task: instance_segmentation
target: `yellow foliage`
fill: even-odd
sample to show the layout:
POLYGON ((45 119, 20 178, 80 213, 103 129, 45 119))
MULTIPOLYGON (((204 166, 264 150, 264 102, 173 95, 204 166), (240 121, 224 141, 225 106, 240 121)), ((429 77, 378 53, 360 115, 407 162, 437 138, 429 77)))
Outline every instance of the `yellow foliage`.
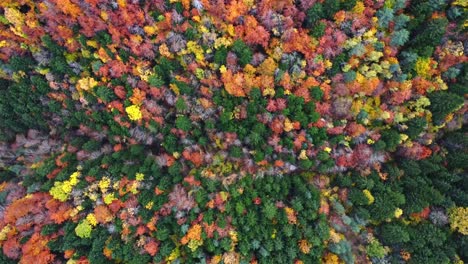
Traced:
POLYGON ((175 260, 180 256, 180 252, 178 247, 174 248, 171 253, 168 257, 167 256, 165 260, 169 263, 170 263, 175 260))
POLYGON ((0 232, 0 241, 3 241, 7 239, 8 238, 8 234, 12 229, 11 225, 9 224, 5 226, 0 232))
POLYGON ((94 214, 92 213, 91 213, 87 215, 86 219, 90 224, 92 226, 96 226, 97 224, 97 220, 94 214))
POLYGON ((251 75, 252 75, 256 72, 256 68, 251 65, 252 64, 247 64, 244 68, 244 73, 251 75))
POLYGON ((123 8, 127 7, 126 6, 126 0, 117 0, 118 5, 123 8))
POLYGON ((105 21, 109 20, 108 19, 108 13, 104 11, 101 11, 100 13, 100 17, 105 21))
POLYGON ((138 181, 142 181, 144 178, 144 174, 142 173, 136 173, 136 180, 138 181))
POLYGON ((303 151, 302 149, 298 158, 302 160, 306 160, 308 159, 307 155, 306 150, 303 149, 303 151))
POLYGON ((217 264, 221 262, 222 258, 222 256, 218 255, 216 255, 211 259, 210 264, 217 264))
POLYGON ((159 53, 163 56, 169 58, 170 58, 173 56, 170 52, 169 49, 165 43, 163 43, 159 48, 159 53))
POLYGON ((188 248, 190 248, 192 252, 196 251, 199 246, 203 245, 203 241, 201 240, 190 240, 190 242, 188 244, 188 248))
POLYGON ((145 208, 149 210, 152 209, 152 208, 154 204, 154 203, 155 202, 152 201, 148 202, 145 206, 145 208))
POLYGON ((233 251, 231 251, 223 254, 223 262, 226 264, 239 264, 240 262, 240 255, 237 253, 233 251))
POLYGON ((376 51, 372 51, 368 56, 367 60, 372 61, 378 62, 381 57, 383 57, 384 54, 381 52, 376 51))
POLYGON ((110 193, 112 194, 105 195, 103 198, 104 203, 108 205, 112 203, 115 199, 116 200, 114 193, 110 193))
POLYGON ((101 192, 105 193, 110 185, 110 181, 111 182, 109 178, 108 177, 104 177, 99 181, 98 185, 101 190, 101 192))
POLYGON ((403 210, 399 208, 396 208, 394 214, 395 218, 399 218, 403 213, 403 210))
POLYGON ((299 248, 301 252, 305 254, 309 254, 310 252, 310 250, 312 246, 307 240, 303 239, 299 241, 299 248))
POLYGON ((24 24, 24 17, 22 13, 18 10, 13 8, 5 8, 4 11, 5 18, 12 24, 16 27, 19 28, 24 24))
POLYGON ((78 81, 76 87, 78 90, 79 91, 87 91, 97 86, 98 82, 91 77, 86 77, 79 80, 78 81))
POLYGON ((89 238, 91 235, 92 227, 88 220, 86 219, 85 219, 76 226, 75 231, 75 232, 78 237, 85 238, 89 238))
POLYGON ((203 62, 204 60, 204 52, 201 46, 199 46, 196 42, 192 41, 188 41, 187 44, 187 50, 195 55, 196 61, 199 62, 203 62))
POLYGON ((257 71, 259 74, 272 76, 273 75, 274 75, 275 70, 277 67, 277 65, 273 58, 269 57, 263 61, 259 66, 257 69, 257 71))
POLYGON ((293 129, 293 124, 290 120, 289 118, 286 118, 284 122, 284 131, 289 132, 293 129))
POLYGON ((272 87, 268 87, 264 89, 262 93, 263 96, 267 96, 269 95, 273 96, 275 95, 275 91, 272 87))
POLYGON ((227 70, 225 65, 221 65, 221 68, 220 66, 219 70, 223 75, 227 70))
POLYGON ((338 256, 330 252, 328 252, 325 256, 323 262, 323 263, 328 264, 339 264, 343 263, 339 258, 338 256))
POLYGON ((431 71, 430 58, 427 58, 419 57, 416 62, 415 65, 415 70, 419 76, 425 77, 429 77, 428 71, 429 73, 430 69, 431 71))
POLYGON ((375 199, 369 190, 365 189, 364 191, 363 189, 363 192, 366 197, 369 201, 368 204, 372 204, 375 200, 375 199))
POLYGON ((221 38, 217 38, 214 43, 214 48, 217 49, 218 49, 223 46, 228 47, 232 44, 232 40, 230 38, 222 37, 221 38))
POLYGON ((1 42, 0 40, 0 48, 2 48, 8 46, 8 44, 6 40, 2 40, 1 42))
POLYGON ((364 3, 360 1, 358 1, 352 10, 354 12, 352 13, 358 14, 362 14, 364 12, 365 8, 364 3))
POLYGON ((131 106, 125 108, 126 112, 127 113, 130 120, 136 121, 141 119, 142 118, 142 114, 139 106, 135 105, 131 105, 131 106))
POLYGON ((452 230, 455 230, 459 232, 464 235, 468 235, 468 207, 455 207, 457 208, 452 208, 449 212, 450 225, 452 230))
POLYGON ((456 5, 461 6, 467 8, 468 8, 468 2, 464 0, 457 0, 453 2, 452 5, 456 5))
POLYGON ((340 243, 338 242, 342 240, 342 235, 341 235, 334 230, 335 229, 330 229, 330 238, 328 239, 334 243, 340 243))
POLYGON ((19 36, 24 37, 26 37, 25 36, 22 30, 22 26, 24 25, 24 17, 22 13, 18 10, 13 8, 5 8, 4 13, 5 17, 12 25, 10 28, 13 33, 19 36))
POLYGON ((80 172, 74 172, 70 177, 70 179, 63 182, 58 181, 54 183, 54 185, 49 191, 53 198, 63 202, 67 200, 73 188, 79 182, 78 179, 79 175, 80 177, 80 172))

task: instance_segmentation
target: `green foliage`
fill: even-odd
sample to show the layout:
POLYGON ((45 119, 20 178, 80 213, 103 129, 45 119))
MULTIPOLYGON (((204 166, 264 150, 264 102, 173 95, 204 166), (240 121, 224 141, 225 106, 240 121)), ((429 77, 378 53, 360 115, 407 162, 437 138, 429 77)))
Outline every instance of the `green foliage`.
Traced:
POLYGON ((306 27, 311 28, 315 25, 316 22, 323 18, 325 18, 326 14, 325 15, 323 4, 321 3, 315 3, 312 7, 307 10, 306 15, 307 13, 307 18, 305 23, 306 27))
POLYGON ((392 129, 388 129, 381 132, 381 138, 380 140, 385 143, 385 149, 391 151, 395 151, 400 141, 400 135, 397 131, 392 129))
POLYGON ((397 191, 395 186, 390 187, 382 184, 377 184, 373 189, 373 195, 375 198, 375 202, 369 205, 369 211, 373 218, 378 221, 382 221, 394 217, 394 213, 397 208, 402 205, 406 202, 405 196, 401 193, 401 189, 397 191))
POLYGON ((227 252, 238 253, 242 264, 256 260, 260 263, 321 263, 329 253, 337 254, 342 262, 351 263, 362 261, 400 263, 406 251, 412 256, 407 263, 450 263, 467 258, 468 239, 447 226, 449 209, 468 207, 468 156, 464 105, 468 83, 468 66, 450 55, 462 55, 465 11, 460 1, 420 0, 358 1, 354 0, 299 1, 271 5, 228 3, 224 6, 205 6, 199 1, 193 1, 188 11, 186 3, 166 1, 153 5, 141 0, 130 3, 82 4, 37 6, 33 0, 26 4, 0 4, 0 22, 3 26, 0 60, 0 200, 3 246, 0 263, 10 263, 5 255, 31 253, 12 244, 26 245, 35 233, 46 237, 56 262, 65 262, 64 251, 73 250, 72 260, 94 263, 204 263, 227 252), (136 107, 144 114, 144 120, 130 120, 125 108, 133 104, 131 97, 135 88, 145 92, 147 99, 136 107), (225 88, 222 64, 235 74, 234 84, 252 92, 245 97, 232 96, 225 88), (68 205, 50 201, 50 191, 59 181, 70 200, 68 205), (404 89, 418 77, 434 84, 424 92, 415 86, 406 95, 404 89), (77 80, 91 78, 100 83, 89 89, 77 89, 77 80), (91 213, 106 217, 105 207, 111 211, 112 219, 95 225, 91 213), (26 202, 33 198, 38 208, 21 212, 14 207, 26 202), (350 106, 343 107, 345 114, 339 114, 334 103, 340 97, 349 99, 350 106), (429 97, 430 103, 421 113, 412 103, 429 97), (421 145, 432 150, 432 156, 413 155, 421 145), (270 60, 279 66, 265 72, 260 64, 270 60), (81 210, 69 219, 67 210, 71 205, 81 210), (373 76, 380 80, 372 80, 372 94, 364 82, 373 76), (443 80, 449 89, 430 88, 443 80), (80 175, 72 185, 70 175, 78 171, 80 175), (402 103, 394 102, 394 96, 406 99, 402 103), (228 54, 235 54, 236 60, 227 61, 228 54), (263 95, 271 87, 276 95, 263 95), (311 245, 310 253, 304 245, 304 241, 311 245), (288 121, 301 124, 291 128, 288 121), (298 20, 287 17, 295 12, 298 20), (126 17, 115 14, 130 11, 126 17), (423 74, 430 65, 431 73, 423 74), (193 160, 186 153, 194 153, 193 160))
POLYGON ((407 129, 405 132, 411 139, 415 139, 423 132, 427 125, 427 122, 425 118, 420 117, 416 117, 408 121, 406 124, 408 128, 407 129))
POLYGON ((462 106, 464 102, 463 98, 455 94, 449 92, 439 91, 428 94, 428 97, 431 103, 428 109, 431 111, 432 115, 433 122, 436 124, 441 124, 446 116, 450 113, 458 109, 462 106))
POLYGON ((214 58, 214 63, 218 64, 219 65, 225 65, 226 63, 226 59, 228 51, 228 49, 224 46, 221 47, 215 51, 214 58))
MULTIPOLYGON (((233 43, 233 44, 231 48, 233 52, 237 55, 240 65, 243 67, 251 61, 252 59, 253 54, 251 50, 242 40, 238 39, 233 43)), ((219 55, 222 56, 224 55, 219 55)))
POLYGON ((323 22, 318 22, 313 28, 310 33, 310 35, 316 38, 319 38, 323 36, 325 32, 326 26, 327 25, 323 22))
POLYGON ((159 87, 163 85, 164 83, 165 82, 158 77, 154 75, 150 75, 152 76, 149 76, 148 81, 149 84, 154 87, 159 87))
POLYGON ((116 97, 114 93, 110 88, 102 86, 99 86, 95 88, 95 92, 98 98, 99 97, 104 103, 108 103, 115 99, 116 99, 116 97))
MULTIPOLYGON (((167 59, 168 58, 162 57, 161 57, 158 62, 154 68, 155 72, 156 71, 158 78, 159 76, 164 83, 164 84, 168 85, 171 81, 172 77, 171 78, 171 73, 179 68, 180 68, 180 66, 176 61, 167 59)), ((153 82, 154 82, 158 79, 153 79, 153 82)), ((158 84, 158 83, 152 83, 154 84, 158 84)), ((158 85, 153 86, 158 87, 158 85)))
POLYGON ((384 243, 389 245, 394 244, 404 243, 409 241, 410 240, 410 236, 407 229, 403 224, 399 223, 390 223, 386 224, 382 224, 381 228, 380 229, 380 234, 381 238, 384 243))
POLYGON ((416 30, 412 32, 409 43, 409 48, 417 52, 420 56, 425 57, 430 57, 432 54, 435 46, 440 45, 441 39, 444 35, 448 24, 448 20, 444 17, 430 20, 426 23, 424 23, 416 30))
POLYGON ((19 82, 11 82, 0 78, 0 119, 2 120, 0 123, 0 131, 4 132, 0 134, 0 140, 12 140, 14 133, 23 133, 30 129, 36 129, 46 131, 48 130, 48 126, 45 118, 44 118, 48 111, 47 107, 41 105, 41 99, 44 95, 42 88, 44 84, 44 80, 39 78, 21 78, 19 82), (34 84, 38 89, 32 88, 34 84))
POLYGON ((182 130, 186 132, 190 131, 192 127, 192 125, 190 119, 185 116, 180 116, 176 118, 175 124, 177 128, 182 130))
POLYGON ((323 2, 323 11, 327 19, 332 20, 333 20, 334 15, 340 10, 340 0, 329 0, 323 2))
POLYGON ((382 246, 378 240, 373 240, 368 246, 367 244, 366 251, 369 257, 382 258, 386 255, 386 251, 384 247, 382 246))
POLYGON ((321 87, 313 87, 310 91, 311 95, 315 100, 319 101, 323 98, 324 94, 324 92, 319 88, 321 87))

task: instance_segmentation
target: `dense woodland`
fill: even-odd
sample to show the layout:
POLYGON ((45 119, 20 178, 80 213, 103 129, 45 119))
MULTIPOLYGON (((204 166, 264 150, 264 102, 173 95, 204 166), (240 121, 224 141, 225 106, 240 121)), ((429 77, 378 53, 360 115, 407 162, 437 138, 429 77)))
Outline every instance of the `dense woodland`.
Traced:
POLYGON ((238 264, 389 263, 439 264, 468 262, 468 138, 467 134, 468 46, 468 2, 459 0, 58 0, 0 0, 0 263, 68 264, 145 263, 185 263, 238 264))

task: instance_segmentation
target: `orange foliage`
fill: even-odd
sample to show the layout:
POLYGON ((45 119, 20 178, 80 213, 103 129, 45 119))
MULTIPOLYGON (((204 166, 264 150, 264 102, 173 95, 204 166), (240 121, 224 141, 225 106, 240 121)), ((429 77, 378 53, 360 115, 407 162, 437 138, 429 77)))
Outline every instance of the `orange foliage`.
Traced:
POLYGON ((284 162, 281 160, 275 160, 274 165, 276 167, 283 167, 284 166, 284 162))
POLYGON ((50 219, 54 221, 56 224, 60 224, 69 219, 70 218, 70 214, 72 210, 70 206, 66 203, 63 203, 55 199, 50 199, 46 202, 45 206, 49 211, 50 215, 50 219))
POLYGON ((109 222, 113 219, 113 216, 111 212, 107 206, 103 205, 98 205, 94 210, 94 212, 97 222, 103 224, 109 222))
POLYGON ((423 219, 427 219, 429 217, 430 211, 431 213, 430 207, 428 207, 424 208, 421 212, 416 213, 412 213, 411 216, 412 218, 421 219, 421 218, 423 219))
POLYGON ((279 84, 285 88, 287 90, 291 90, 292 86, 291 84, 291 80, 290 76, 288 72, 285 72, 279 84))
POLYGON ((268 45, 268 42, 270 35, 263 26, 262 27, 254 17, 249 15, 244 17, 245 21, 243 25, 236 26, 236 35, 241 36, 247 44, 261 44, 265 49, 268 45))
POLYGON ((61 1, 57 1, 57 6, 61 12, 62 11, 65 14, 70 16, 74 18, 81 14, 82 14, 82 10, 76 5, 69 0, 59 0, 61 1))
POLYGON ((427 91, 429 88, 434 87, 433 83, 427 80, 420 77, 417 77, 412 80, 413 87, 416 91, 418 94, 425 95, 427 91))
POLYGON ((149 253, 152 256, 156 255, 157 251, 158 253, 158 248, 159 248, 157 243, 153 240, 151 240, 151 241, 145 244, 144 247, 145 251, 149 253))
POLYGON ((17 200, 13 202, 10 206, 7 207, 5 211, 4 220, 6 223, 10 223, 15 224, 16 220, 30 213, 36 209, 35 211, 37 211, 37 207, 41 207, 39 203, 38 205, 39 199, 36 198, 36 194, 32 194, 34 195, 30 197, 25 197, 17 200))
POLYGON ((226 91, 231 95, 238 97, 245 97, 246 93, 243 88, 244 88, 244 82, 245 82, 242 74, 240 73, 233 74, 231 70, 228 70, 222 74, 221 78, 224 84, 226 91))
POLYGON ((75 250, 71 249, 67 250, 65 250, 64 253, 64 258, 66 259, 70 259, 73 255, 75 252, 75 250))
POLYGON ((107 247, 106 246, 103 250, 103 255, 107 257, 108 259, 112 259, 112 250, 107 247))
POLYGON ((201 184, 201 182, 195 179, 196 178, 192 175, 190 175, 186 177, 185 176, 184 181, 193 186, 200 186, 201 184))
POLYGON ((130 101, 135 105, 140 105, 142 103, 146 96, 146 93, 137 88, 134 88, 133 90, 133 94, 130 98, 130 101))
POLYGON ((202 232, 202 228, 201 225, 197 224, 196 224, 191 227, 190 228, 187 233, 181 240, 181 244, 184 245, 188 244, 190 240, 202 240, 201 236, 202 232))
POLYGON ((276 134, 281 134, 284 130, 284 126, 282 121, 277 118, 276 118, 270 123, 270 127, 272 131, 276 134))
POLYGON ((248 8, 242 0, 238 0, 240 1, 231 1, 229 5, 227 6, 228 12, 226 12, 226 18, 228 22, 233 23, 238 17, 243 15, 247 13, 248 8))
POLYGON ((299 29, 301 30, 296 31, 288 32, 290 36, 288 40, 283 43, 283 48, 284 52, 289 53, 293 52, 294 51, 300 52, 304 55, 306 59, 311 59, 314 54, 315 48, 315 46, 311 43, 313 43, 311 38, 307 33, 306 31, 299 29))
POLYGON ((19 262, 21 264, 28 264, 32 263, 39 264, 47 264, 53 262, 55 256, 52 254, 47 246, 48 241, 49 243, 49 238, 43 236, 38 233, 34 233, 30 239, 22 246, 22 252, 23 254, 19 262))

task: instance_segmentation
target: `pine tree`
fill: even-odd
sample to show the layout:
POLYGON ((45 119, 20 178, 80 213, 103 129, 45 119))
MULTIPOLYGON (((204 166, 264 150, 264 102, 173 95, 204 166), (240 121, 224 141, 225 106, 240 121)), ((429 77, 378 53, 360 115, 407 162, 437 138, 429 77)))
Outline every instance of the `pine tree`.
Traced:
POLYGON ((455 94, 449 92, 439 91, 427 95, 431 103, 428 109, 431 111, 432 115, 433 122, 436 124, 441 124, 444 120, 447 115, 452 112, 458 109, 462 106, 464 102, 463 98, 455 94))

